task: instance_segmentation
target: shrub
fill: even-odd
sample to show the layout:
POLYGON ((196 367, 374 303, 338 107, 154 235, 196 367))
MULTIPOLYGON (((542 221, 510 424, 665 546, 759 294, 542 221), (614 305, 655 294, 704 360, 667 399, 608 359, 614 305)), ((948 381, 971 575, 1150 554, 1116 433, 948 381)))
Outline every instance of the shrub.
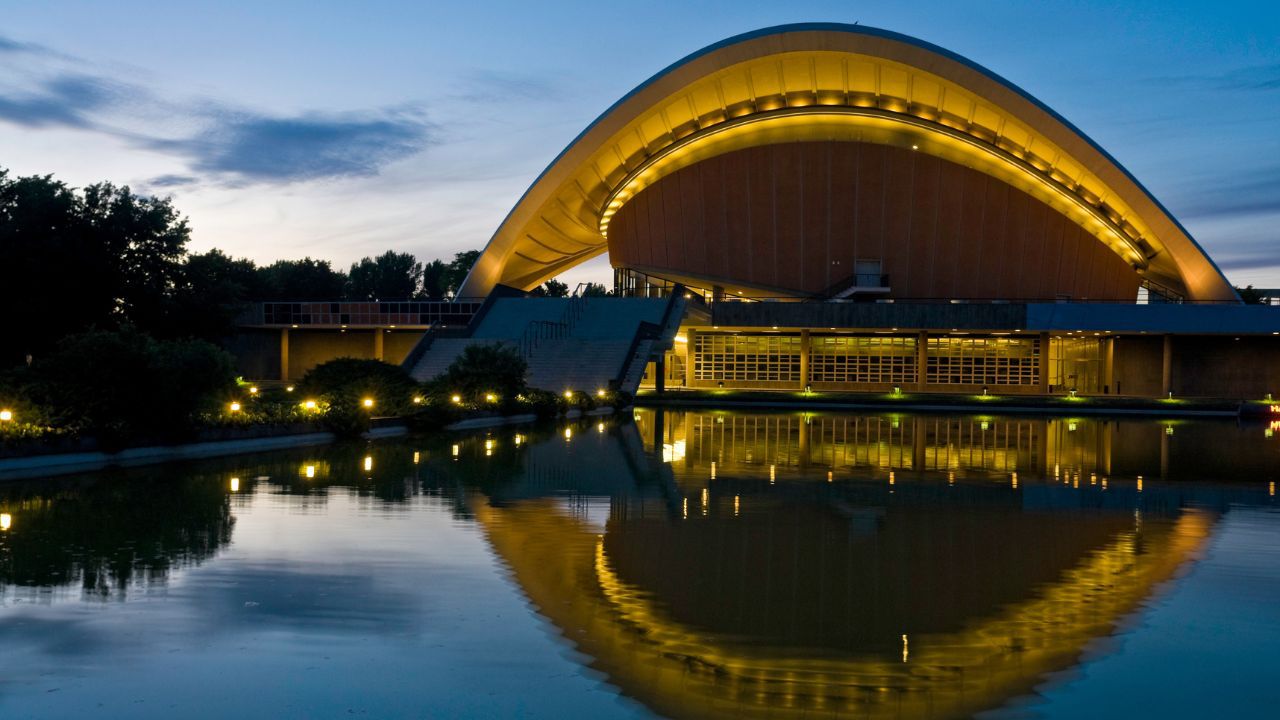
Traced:
POLYGON ((419 391, 418 385, 404 368, 376 360, 340 358, 319 365, 308 372, 298 384, 296 394, 301 398, 318 398, 331 406, 327 415, 358 410, 364 417, 371 414, 388 415, 404 414, 414 409, 412 399, 419 391), (361 403, 366 397, 375 401, 372 409, 365 408, 361 403))
POLYGON ((514 347, 498 343, 489 345, 473 344, 466 347, 461 355, 442 373, 430 382, 432 398, 439 402, 448 402, 453 394, 460 395, 464 402, 483 407, 488 404, 485 395, 494 394, 505 411, 513 409, 516 396, 526 392, 527 363, 514 347))
POLYGON ((185 438, 193 432, 199 413, 214 410, 235 390, 234 358, 212 344, 197 340, 157 341, 144 334, 128 329, 120 331, 93 331, 64 338, 53 353, 34 364, 27 377, 26 392, 29 399, 40 410, 41 420, 56 427, 93 434, 107 447, 138 440, 172 440, 185 438))

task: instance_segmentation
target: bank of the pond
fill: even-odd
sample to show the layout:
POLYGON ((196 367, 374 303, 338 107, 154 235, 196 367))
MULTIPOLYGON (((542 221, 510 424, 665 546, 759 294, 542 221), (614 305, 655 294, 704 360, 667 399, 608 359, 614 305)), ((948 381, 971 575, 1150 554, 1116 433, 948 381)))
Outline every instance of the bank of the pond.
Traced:
POLYGON ((1049 397, 904 393, 899 394, 730 390, 680 390, 662 392, 642 391, 636 396, 636 404, 649 407, 686 407, 734 409, 849 410, 999 414, 1110 415, 1165 417, 1237 417, 1266 418, 1271 408, 1266 404, 1214 399, 1152 399, 1121 397, 1049 397))
MULTIPOLYGON (((322 430, 318 424, 307 424, 291 428, 243 428, 237 429, 230 438, 225 430, 215 433, 223 437, 182 444, 135 447, 109 452, 92 449, 72 449, 64 442, 54 449, 34 447, 31 454, 0 458, 0 481, 95 471, 113 467, 129 467, 330 444, 339 438, 334 433, 322 430)), ((536 422, 539 418, 534 414, 502 415, 486 413, 463 418, 439 429, 445 431, 457 431, 536 422)), ((375 418, 372 428, 362 435, 367 439, 377 439, 407 435, 411 430, 405 418, 375 418)), ((589 410, 571 409, 560 417, 567 419, 614 414, 614 408, 607 406, 589 410)))

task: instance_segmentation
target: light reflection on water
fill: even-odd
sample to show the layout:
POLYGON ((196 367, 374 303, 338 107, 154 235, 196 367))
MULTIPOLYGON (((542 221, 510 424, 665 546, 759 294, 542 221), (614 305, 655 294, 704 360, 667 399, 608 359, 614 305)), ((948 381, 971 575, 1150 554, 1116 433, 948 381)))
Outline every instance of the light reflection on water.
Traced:
POLYGON ((186 465, 0 485, 0 648, 0 717, 223 717, 643 716, 900 717, 1143 715, 1259 714, 1280 699, 1266 673, 1280 658, 1280 521, 1273 490, 1280 471, 1280 439, 1235 423, 1004 418, 640 412, 617 423, 586 422, 231 458, 186 465))

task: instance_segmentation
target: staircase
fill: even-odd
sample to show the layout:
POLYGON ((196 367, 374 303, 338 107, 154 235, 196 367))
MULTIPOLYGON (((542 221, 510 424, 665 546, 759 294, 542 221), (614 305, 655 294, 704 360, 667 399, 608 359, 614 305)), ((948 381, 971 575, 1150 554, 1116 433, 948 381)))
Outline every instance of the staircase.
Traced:
POLYGON ((683 314, 683 293, 667 298, 568 297, 564 298, 496 297, 478 324, 461 337, 433 337, 423 349, 412 354, 411 375, 421 382, 441 374, 469 345, 502 343, 517 348, 528 364, 528 385, 557 392, 568 390, 592 392, 598 389, 615 388, 634 393, 652 351, 670 347, 683 314))

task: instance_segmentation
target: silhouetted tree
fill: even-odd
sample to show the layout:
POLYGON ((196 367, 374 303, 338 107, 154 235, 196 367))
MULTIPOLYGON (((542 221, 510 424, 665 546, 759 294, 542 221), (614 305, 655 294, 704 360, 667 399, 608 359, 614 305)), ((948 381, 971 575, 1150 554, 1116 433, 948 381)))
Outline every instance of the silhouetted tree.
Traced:
POLYGON ((412 254, 389 251, 375 258, 366 257, 352 265, 348 273, 346 298, 354 300, 397 299, 411 299, 419 296, 423 274, 423 266, 412 254))
POLYGON ((330 300, 342 298, 347 278, 341 271, 334 270, 328 261, 305 258, 297 261, 280 260, 258 270, 262 293, 256 300, 296 301, 309 300, 330 300))
POLYGON ((591 282, 587 282, 583 289, 582 295, 589 297, 598 297, 607 296, 611 293, 603 284, 591 282))
POLYGON ((9 303, 23 310, 11 313, 4 343, 0 343, 0 363, 12 364, 47 351, 60 337, 92 327, 107 328, 129 323, 147 331, 162 323, 167 303, 181 275, 181 261, 189 235, 188 225, 167 199, 136 196, 127 188, 104 183, 89 186, 78 192, 48 175, 13 178, 0 168, 0 282, 9 303))
POLYGON ((437 259, 423 265, 422 272, 421 293, 424 298, 434 300, 444 299, 449 289, 448 279, 449 275, 449 266, 441 260, 437 259))
POLYGON ((253 301, 263 295, 259 273, 253 261, 245 258, 233 259, 216 248, 205 253, 189 255, 182 266, 178 284, 174 290, 165 324, 153 332, 162 337, 178 337, 189 336, 212 340, 224 338, 234 331, 237 318, 253 301))
POLYGON ((554 279, 550 279, 543 284, 530 291, 531 295, 539 297, 565 297, 570 293, 567 284, 554 279))
POLYGON ((1244 303, 1249 304, 1264 304, 1266 299, 1260 290, 1255 288, 1250 284, 1243 288, 1235 288, 1244 303))
POLYGON ((449 263, 446 275, 446 288, 456 294, 482 252, 478 250, 470 250, 455 254, 453 261, 449 263))

